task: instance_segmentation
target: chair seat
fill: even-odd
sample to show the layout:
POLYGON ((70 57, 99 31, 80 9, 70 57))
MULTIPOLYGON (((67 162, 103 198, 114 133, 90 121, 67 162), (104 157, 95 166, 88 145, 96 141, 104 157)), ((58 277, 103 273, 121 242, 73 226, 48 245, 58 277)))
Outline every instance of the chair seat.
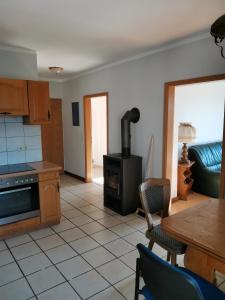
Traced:
POLYGON ((154 240, 159 242, 159 244, 163 245, 172 252, 174 252, 178 254, 182 254, 185 253, 186 247, 186 245, 174 239, 169 236, 163 231, 161 229, 160 225, 158 225, 154 227, 153 228, 151 231, 147 230, 146 235, 146 237, 150 239, 153 238, 154 240))
POLYGON ((179 269, 188 274, 196 280, 200 288, 205 300, 225 300, 225 294, 221 291, 215 286, 203 278, 199 276, 191 271, 187 269, 180 267, 179 269))

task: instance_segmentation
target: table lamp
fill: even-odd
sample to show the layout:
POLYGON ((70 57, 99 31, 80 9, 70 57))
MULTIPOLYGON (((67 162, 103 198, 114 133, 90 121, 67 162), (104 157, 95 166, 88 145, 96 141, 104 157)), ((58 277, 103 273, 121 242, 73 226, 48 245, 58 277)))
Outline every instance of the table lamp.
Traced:
POLYGON ((179 161, 181 163, 189 163, 188 156, 188 152, 187 143, 193 143, 196 139, 196 131, 195 127, 192 126, 191 123, 181 123, 179 124, 178 133, 178 141, 183 144, 181 158, 179 161))

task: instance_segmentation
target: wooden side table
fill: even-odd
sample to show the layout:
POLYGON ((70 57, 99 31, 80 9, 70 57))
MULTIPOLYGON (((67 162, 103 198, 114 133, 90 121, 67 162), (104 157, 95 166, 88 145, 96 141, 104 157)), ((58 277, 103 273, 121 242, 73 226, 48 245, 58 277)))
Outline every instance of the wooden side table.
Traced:
POLYGON ((187 200, 187 197, 193 184, 193 180, 191 177, 192 173, 190 169, 193 164, 196 162, 192 161, 188 162, 190 163, 182 163, 178 162, 178 184, 177 186, 178 198, 182 200, 187 200))

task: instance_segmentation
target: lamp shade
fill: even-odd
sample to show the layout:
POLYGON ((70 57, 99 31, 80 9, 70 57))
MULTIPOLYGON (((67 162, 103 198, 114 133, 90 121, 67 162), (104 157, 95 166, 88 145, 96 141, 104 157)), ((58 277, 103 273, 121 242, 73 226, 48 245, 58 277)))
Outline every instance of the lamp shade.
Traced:
POLYGON ((178 141, 184 143, 191 143, 195 141, 196 139, 196 131, 195 127, 192 126, 191 123, 181 123, 179 124, 178 135, 178 141))

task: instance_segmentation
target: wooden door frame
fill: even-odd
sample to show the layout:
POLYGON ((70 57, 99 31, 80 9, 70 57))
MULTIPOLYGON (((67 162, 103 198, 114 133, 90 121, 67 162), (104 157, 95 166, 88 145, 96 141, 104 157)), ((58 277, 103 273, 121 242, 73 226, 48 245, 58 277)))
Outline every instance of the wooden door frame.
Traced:
POLYGON ((103 92, 101 93, 93 94, 89 95, 85 95, 83 98, 83 102, 84 120, 84 134, 85 154, 85 182, 91 182, 92 180, 92 144, 91 140, 92 134, 92 129, 91 122, 92 124, 91 113, 91 98, 103 97, 104 95, 106 98, 106 107, 107 127, 107 152, 108 154, 109 142, 109 121, 108 114, 109 116, 108 109, 108 92, 103 92))
MULTIPOLYGON (((166 82, 164 88, 164 116, 163 139, 163 158, 162 171, 163 177, 171 180, 172 174, 172 165, 173 135, 174 112, 175 100, 175 87, 182 85, 187 85, 197 83, 211 82, 216 81, 225 80, 225 74, 218 75, 214 75, 189 79, 181 80, 170 82, 166 82)), ((222 153, 221 174, 221 181, 219 195, 220 198, 225 198, 225 112, 224 114, 223 139, 223 143, 222 147, 223 151, 222 153)))

